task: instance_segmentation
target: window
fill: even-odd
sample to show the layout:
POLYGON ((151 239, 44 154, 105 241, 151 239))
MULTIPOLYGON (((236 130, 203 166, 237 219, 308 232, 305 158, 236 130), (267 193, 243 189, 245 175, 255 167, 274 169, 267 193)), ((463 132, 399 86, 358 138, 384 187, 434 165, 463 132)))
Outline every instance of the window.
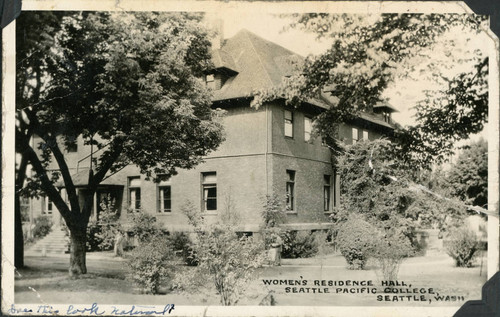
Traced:
POLYGON ((171 206, 171 201, 172 199, 170 181, 168 180, 166 181, 161 181, 158 185, 158 212, 163 213, 171 212, 172 211, 171 206))
POLYGON ((66 148, 68 153, 73 153, 78 151, 78 142, 77 137, 68 137, 67 142, 66 148))
POLYGON ((334 207, 337 206, 338 202, 337 191, 338 175, 336 171, 335 170, 333 177, 333 203, 334 207))
POLYGON ((306 142, 310 141, 311 137, 312 129, 312 122, 311 118, 305 117, 304 118, 304 139, 306 142))
POLYGON ((369 140, 369 135, 368 131, 364 130, 363 131, 363 140, 369 140))
POLYGON ((203 211, 217 211, 217 177, 216 172, 207 172, 202 174, 202 180, 203 202, 203 211))
POLYGON ((129 191, 128 192, 129 203, 129 207, 132 211, 137 212, 141 211, 140 210, 141 206, 140 201, 141 203, 141 182, 140 177, 129 177, 128 182, 129 191))
POLYGON ((284 132, 286 137, 290 137, 293 138, 293 114, 291 111, 287 110, 285 110, 284 113, 284 132))
POLYGON ((352 144, 354 144, 358 142, 359 138, 358 133, 358 129, 356 128, 352 128, 352 140, 353 140, 352 144))
POLYGON ((45 204, 43 213, 46 214, 52 214, 53 210, 53 203, 50 199, 49 197, 45 197, 44 200, 44 202, 45 204))
POLYGON ((384 120, 385 122, 390 123, 391 121, 391 114, 388 112, 383 111, 385 112, 383 112, 384 120))
POLYGON ((287 176, 286 187, 286 205, 288 210, 290 211, 294 211, 294 195, 295 175, 295 171, 289 170, 286 171, 287 176))
POLYGON ((331 176, 329 175, 324 175, 324 185, 323 189, 324 195, 324 211, 330 211, 331 199, 331 176))

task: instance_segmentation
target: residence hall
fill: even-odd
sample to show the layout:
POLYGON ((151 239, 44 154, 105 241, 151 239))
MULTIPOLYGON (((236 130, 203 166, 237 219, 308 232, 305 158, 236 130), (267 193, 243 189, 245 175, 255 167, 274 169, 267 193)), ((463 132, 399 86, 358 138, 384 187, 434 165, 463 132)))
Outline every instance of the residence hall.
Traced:
MULTIPOLYGON (((262 223, 262 211, 267 196, 274 195, 283 201, 287 208, 286 226, 293 230, 312 230, 326 228, 328 224, 328 215, 339 202, 340 177, 332 167, 330 150, 322 143, 321 138, 312 136, 312 123, 315 116, 329 107, 328 91, 324 91, 318 99, 294 108, 286 106, 283 100, 268 102, 257 109, 250 106, 253 92, 279 85, 303 60, 301 56, 245 30, 240 30, 236 35, 217 44, 212 51, 215 69, 206 75, 206 82, 213 90, 213 106, 228 111, 223 121, 227 139, 200 164, 191 170, 178 170, 178 174, 167 181, 159 183, 147 181, 136 166, 130 165, 103 181, 96 195, 92 217, 96 217, 100 209, 100 201, 113 198, 121 220, 126 223, 131 214, 137 212, 154 214, 167 231, 190 231, 182 209, 188 201, 205 214, 206 221, 215 221, 219 213, 230 210, 239 214, 240 223, 235 230, 241 232, 258 232, 262 223)), ((391 113, 396 110, 387 105, 376 105, 371 113, 363 113, 353 122, 340 126, 340 137, 348 144, 364 139, 372 140, 392 133, 391 113)), ((75 186, 84 191, 89 170, 90 147, 83 144, 83 139, 78 139, 75 145, 66 151, 68 166, 73 170, 75 186)), ((52 214, 59 219, 59 214, 48 198, 31 201, 32 215, 52 214)), ((64 188, 60 187, 64 197, 64 188)))

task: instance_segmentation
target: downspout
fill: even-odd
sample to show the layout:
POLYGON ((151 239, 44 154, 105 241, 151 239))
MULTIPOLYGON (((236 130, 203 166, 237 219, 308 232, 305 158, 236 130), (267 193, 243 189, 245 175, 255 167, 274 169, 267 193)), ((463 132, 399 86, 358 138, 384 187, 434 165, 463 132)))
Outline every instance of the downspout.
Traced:
POLYGON ((268 109, 269 105, 267 103, 265 107, 266 121, 266 140, 265 159, 265 166, 266 186, 266 195, 268 196, 270 195, 269 190, 269 184, 268 165, 268 157, 269 137, 269 114, 268 109))

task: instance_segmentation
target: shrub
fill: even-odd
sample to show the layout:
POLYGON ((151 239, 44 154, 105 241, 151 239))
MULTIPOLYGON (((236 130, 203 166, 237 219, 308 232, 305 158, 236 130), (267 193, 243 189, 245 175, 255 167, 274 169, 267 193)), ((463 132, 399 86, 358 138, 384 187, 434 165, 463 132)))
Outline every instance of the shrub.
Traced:
POLYGON ((165 237, 159 236, 155 236, 149 241, 143 241, 140 246, 134 249, 131 253, 128 263, 130 273, 129 276, 135 283, 144 288, 147 293, 158 294, 161 282, 165 279, 169 279, 173 276, 175 255, 173 251, 165 237))
POLYGON ((322 255, 326 255, 331 254, 335 252, 335 248, 332 242, 331 241, 331 233, 327 230, 325 231, 317 231, 313 233, 316 245, 317 245, 318 249, 318 250, 317 254, 322 255))
POLYGON ((198 267, 200 272, 214 281, 215 287, 220 297, 222 305, 234 305, 238 300, 240 296, 244 294, 243 290, 255 276, 254 271, 262 265, 265 259, 265 254, 261 245, 252 237, 242 236, 240 239, 231 228, 219 225, 205 227, 203 231, 198 231, 198 238, 195 247, 197 257, 199 261, 198 267))
POLYGON ((131 218, 132 222, 132 226, 130 228, 130 232, 137 238, 139 243, 150 241, 154 236, 158 235, 162 232, 157 223, 157 218, 149 214, 140 212, 141 213, 133 214, 131 218))
POLYGON ((476 255, 476 251, 478 251, 480 247, 480 244, 476 235, 474 231, 465 226, 461 226, 463 227, 456 228, 450 231, 445 247, 447 252, 455 261, 456 266, 461 267, 470 267, 476 255))
POLYGON ((115 245, 117 234, 123 233, 123 229, 119 221, 119 215, 117 211, 114 207, 114 202, 110 202, 106 203, 102 202, 100 206, 101 206, 101 210, 98 217, 99 232, 96 232, 97 236, 101 241, 99 244, 99 248, 102 250, 111 250, 115 245))
POLYGON ((198 260, 196 258, 193 247, 193 243, 190 238, 186 233, 182 232, 174 232, 172 235, 168 236, 168 241, 170 245, 174 252, 181 256, 183 262, 190 266, 197 265, 198 260))
POLYGON ((46 216, 39 216, 34 219, 33 237, 36 239, 39 239, 44 237, 50 233, 51 232, 53 223, 51 218, 46 216))
POLYGON ((336 241, 338 247, 341 253, 347 261, 349 269, 362 269, 364 268, 369 257, 372 253, 374 248, 374 238, 377 234, 376 229, 370 224, 362 219, 358 216, 351 216, 344 222, 340 224, 337 232, 336 241))
POLYGON ((283 243, 283 247, 282 254, 283 258, 306 258, 314 256, 318 253, 318 245, 315 236, 312 232, 308 231, 287 231, 282 235, 283 243))
POLYGON ((87 231, 87 239, 86 243, 87 251, 91 252, 101 250, 100 245, 102 242, 102 238, 100 238, 100 231, 101 233, 100 227, 96 221, 92 220, 88 222, 87 231))
POLYGON ((404 259, 413 254, 413 248, 409 239, 404 234, 394 234, 392 235, 387 235, 384 237, 379 237, 374 239, 373 254, 372 255, 378 265, 378 268, 384 280, 397 280, 400 265, 404 259))
MULTIPOLYGON (((182 209, 188 218, 189 223, 194 227, 196 236, 194 248, 198 262, 198 266, 195 274, 188 272, 189 278, 193 279, 196 276, 200 276, 199 280, 213 281, 216 290, 220 297, 221 305, 233 305, 238 302, 240 296, 245 295, 244 289, 249 285, 251 280, 256 278, 255 270, 263 265, 265 258, 265 253, 262 242, 257 239, 244 235, 240 237, 234 232, 234 224, 226 221, 235 217, 229 217, 219 218, 217 222, 211 225, 206 224, 201 214, 191 203, 187 203, 182 209)), ((227 212, 234 212, 234 210, 230 210, 227 212)), ((185 280, 184 277, 179 280, 185 280)))

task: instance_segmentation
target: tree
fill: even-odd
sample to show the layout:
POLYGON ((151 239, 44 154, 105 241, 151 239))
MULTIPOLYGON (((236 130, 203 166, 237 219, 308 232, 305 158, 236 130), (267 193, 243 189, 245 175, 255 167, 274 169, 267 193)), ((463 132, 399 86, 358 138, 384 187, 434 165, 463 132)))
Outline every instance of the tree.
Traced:
POLYGON ((19 127, 24 126, 42 141, 35 147, 28 140, 19 128, 17 132, 17 151, 27 157, 36 175, 30 185, 38 188, 53 202, 66 222, 71 234, 70 275, 86 274, 85 253, 86 230, 97 186, 109 175, 130 164, 135 164, 146 177, 157 181, 175 174, 177 168, 191 168, 200 162, 202 157, 218 146, 223 139, 221 123, 217 120, 222 112, 211 109, 210 93, 200 78, 210 65, 209 42, 206 31, 200 26, 201 14, 141 13, 99 13, 83 12, 68 14, 62 18, 61 31, 56 33, 54 46, 43 53, 42 60, 47 66, 43 76, 43 91, 35 102, 18 108, 19 127), (92 156, 88 182, 85 188, 82 208, 79 203, 75 186, 65 159, 64 149, 74 143, 75 137, 82 137, 85 144, 99 150, 100 155, 92 156), (61 176, 70 204, 65 203, 53 183, 61 176), (52 159, 56 162, 57 171, 47 170, 52 159))
MULTIPOLYGON (((350 121, 362 111, 370 111, 378 102, 386 102, 384 92, 397 78, 408 77, 421 72, 440 73, 439 65, 424 61, 429 60, 430 48, 437 42, 445 41, 442 35, 449 31, 466 30, 478 33, 486 17, 467 14, 401 14, 359 15, 347 14, 337 15, 312 13, 295 16, 297 21, 291 27, 300 28, 313 33, 319 38, 333 40, 332 47, 326 52, 318 56, 311 56, 306 59, 303 67, 295 75, 285 79, 280 87, 257 92, 252 105, 259 107, 264 101, 282 98, 294 106, 311 98, 325 98, 325 88, 329 88, 328 100, 332 106, 316 118, 316 130, 333 150, 341 150, 338 141, 338 124, 350 121), (426 64, 424 69, 418 64, 426 64)), ((423 102, 419 109, 419 127, 407 129, 400 127, 395 131, 399 149, 396 153, 414 164, 428 167, 431 162, 443 160, 450 152, 456 140, 454 129, 458 128, 461 133, 456 134, 461 140, 481 128, 486 119, 487 97, 484 93, 484 88, 487 71, 487 58, 482 57, 480 52, 473 52, 469 55, 456 59, 458 63, 475 62, 477 72, 464 73, 451 80, 449 90, 441 92, 444 97, 455 100, 445 112, 447 121, 441 123, 441 129, 436 129, 436 124, 430 124, 435 117, 437 106, 441 102, 438 96, 423 102), (426 140, 430 133, 434 136, 431 143, 426 140), (475 114, 467 121, 467 114, 475 114)), ((454 41, 449 41, 448 53, 453 57, 454 41)))
POLYGON ((487 208, 488 198, 488 144, 482 137, 477 141, 472 143, 465 149, 460 152, 456 161, 451 167, 447 174, 447 180, 451 189, 451 193, 468 204, 487 208))
POLYGON ((51 54, 50 48, 54 46, 54 36, 60 30, 62 14, 55 12, 34 12, 30 14, 24 13, 19 16, 16 23, 16 55, 18 60, 16 75, 16 106, 18 110, 16 114, 17 118, 16 135, 16 151, 18 158, 16 163, 15 196, 15 267, 24 267, 24 251, 20 201, 22 193, 28 194, 30 192, 22 189, 26 184, 26 176, 29 163, 28 156, 22 149, 20 145, 29 142, 33 135, 33 128, 24 121, 22 109, 27 108, 38 103, 44 89, 44 77, 49 66, 47 55, 51 54))
POLYGON ((335 223, 341 224, 347 220, 350 214, 354 213, 362 216, 364 220, 370 223, 387 237, 405 237, 415 247, 415 229, 435 225, 445 230, 447 224, 452 219, 457 219, 465 216, 465 208, 460 203, 438 195, 439 191, 431 192, 426 188, 414 182, 415 177, 403 161, 394 154, 394 149, 387 140, 377 140, 375 141, 363 141, 347 147, 339 159, 338 171, 341 176, 341 200, 340 207, 333 219, 335 223))

